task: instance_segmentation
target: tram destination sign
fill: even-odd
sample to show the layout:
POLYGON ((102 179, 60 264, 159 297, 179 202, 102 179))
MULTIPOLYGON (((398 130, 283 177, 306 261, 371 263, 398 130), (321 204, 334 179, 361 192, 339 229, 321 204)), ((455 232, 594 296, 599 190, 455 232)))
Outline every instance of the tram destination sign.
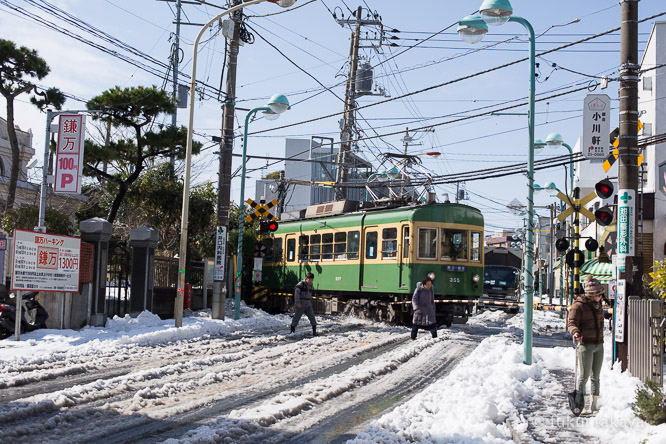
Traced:
POLYGON ((30 291, 78 292, 79 284, 80 254, 81 242, 80 238, 20 230, 14 230, 12 280, 12 289, 30 291))

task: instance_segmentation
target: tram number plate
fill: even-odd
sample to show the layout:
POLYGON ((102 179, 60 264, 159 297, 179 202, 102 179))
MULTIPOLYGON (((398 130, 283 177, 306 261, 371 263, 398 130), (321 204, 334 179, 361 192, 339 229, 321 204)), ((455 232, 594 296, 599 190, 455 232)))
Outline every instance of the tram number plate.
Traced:
POLYGON ((337 282, 342 280, 342 277, 341 276, 337 276, 336 278, 335 276, 335 281, 337 282))
POLYGON ((450 283, 460 283, 461 281, 462 280, 458 277, 450 277, 449 279, 450 283))

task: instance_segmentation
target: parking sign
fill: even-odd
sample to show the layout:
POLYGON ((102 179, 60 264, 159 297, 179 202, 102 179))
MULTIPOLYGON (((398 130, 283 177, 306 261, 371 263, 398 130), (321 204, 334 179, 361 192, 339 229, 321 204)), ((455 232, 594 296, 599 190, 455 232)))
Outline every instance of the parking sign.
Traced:
POLYGON ((83 165, 84 137, 85 137, 85 116, 77 114, 61 114, 58 129, 58 140, 56 152, 54 193, 73 194, 80 194, 81 190, 81 180, 83 165))

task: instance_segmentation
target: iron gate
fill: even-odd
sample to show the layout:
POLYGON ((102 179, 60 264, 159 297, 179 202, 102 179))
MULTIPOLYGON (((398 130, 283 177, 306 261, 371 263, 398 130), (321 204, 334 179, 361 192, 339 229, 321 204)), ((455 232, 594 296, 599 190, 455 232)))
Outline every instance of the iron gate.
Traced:
POLYGON ((112 239, 109 244, 109 249, 107 270, 106 277, 106 312, 108 317, 112 317, 116 316, 123 317, 129 312, 129 300, 131 293, 130 286, 131 282, 130 278, 131 274, 131 252, 128 243, 124 241, 112 239))

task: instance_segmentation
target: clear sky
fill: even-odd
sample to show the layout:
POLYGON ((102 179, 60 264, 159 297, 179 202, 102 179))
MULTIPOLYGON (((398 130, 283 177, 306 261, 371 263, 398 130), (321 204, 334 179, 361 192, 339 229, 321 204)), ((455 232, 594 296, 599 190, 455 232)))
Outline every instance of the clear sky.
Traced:
MULTIPOLYGON (((241 46, 238 68, 237 107, 250 108, 262 105, 274 93, 285 93, 294 106, 277 121, 258 120, 251 123, 250 132, 270 129, 340 112, 351 30, 336 23, 331 13, 347 16, 359 6, 377 12, 396 47, 382 46, 379 51, 364 49, 361 53, 374 66, 375 81, 393 98, 450 81, 527 57, 528 45, 523 27, 513 22, 491 29, 483 42, 472 47, 462 42, 455 33, 457 20, 477 9, 481 1, 454 1, 340 0, 298 0, 293 11, 267 16, 284 10, 268 2, 246 9, 255 43, 241 46), (324 91, 314 78, 331 88, 332 92, 324 91)), ((69 99, 66 109, 85 109, 85 101, 114 86, 163 85, 174 30, 175 3, 155 0, 50 0, 0 0, 0 37, 37 50, 52 69, 40 85, 57 87, 82 101, 69 99), (71 34, 132 59, 147 69, 142 69, 75 39, 71 34), (43 9, 54 5, 72 15, 80 29, 43 9), (140 52, 135 54, 100 38, 102 33, 140 52), (14 6, 28 13, 33 19, 15 10, 14 6), (40 25, 34 18, 51 23, 40 25)), ((421 145, 410 146, 410 153, 441 152, 439 159, 424 158, 424 166, 436 175, 460 173, 527 161, 527 119, 525 115, 476 117, 449 123, 445 122, 489 110, 506 102, 519 103, 526 101, 529 83, 527 61, 397 100, 374 95, 360 98, 359 105, 373 105, 360 111, 359 124, 367 140, 358 143, 362 155, 376 164, 381 153, 402 150, 404 130, 434 125, 435 131, 412 133, 421 145)), ((611 96, 613 109, 611 129, 617 126, 617 97, 620 31, 538 57, 537 99, 563 94, 536 102, 536 137, 544 139, 549 132, 559 132, 572 147, 582 132, 582 102, 588 90, 572 91, 594 83, 596 78, 606 74, 611 80, 607 89, 593 91, 611 96)), ((573 1, 513 0, 514 13, 529 20, 537 33, 537 54, 620 26, 621 7, 616 0, 573 1)), ((467 182, 468 203, 484 210, 487 232, 502 228, 513 229, 523 223, 505 208, 515 197, 525 204, 526 180, 522 174, 467 182)), ((221 105, 216 99, 196 97, 194 130, 205 149, 193 161, 193 184, 217 179, 217 146, 210 137, 220 135, 221 105)), ((256 134, 248 139, 248 154, 283 157, 285 137, 304 138, 316 135, 339 138, 338 115, 313 122, 256 134)), ((182 73, 191 73, 192 43, 202 23, 223 11, 224 0, 210 0, 201 5, 185 4, 183 20, 200 25, 182 26, 182 73)), ((196 79, 219 88, 224 58, 224 39, 207 31, 201 42, 196 79)), ((28 103, 28 96, 20 96, 16 104, 15 124, 34 133, 33 143, 41 165, 44 136, 45 116, 28 103)), ((261 170, 266 160, 250 160, 246 196, 254 195, 254 178, 281 168, 278 163, 261 170)), ((562 189, 566 176, 563 167, 537 171, 534 182, 542 185, 553 180, 562 189)), ((639 19, 666 11, 664 0, 640 0, 639 19)), ((639 24, 639 57, 644 48, 653 20, 639 24)), ((568 152, 563 148, 536 153, 536 161, 568 152)), ((543 193, 537 195, 535 205, 549 205, 556 197, 543 193)), ((455 195, 455 185, 440 185, 436 192, 455 195)), ((179 109, 178 124, 187 124, 188 110, 179 109)), ((234 199, 238 199, 240 181, 236 178, 231 185, 234 199)), ((0 115, 6 117, 5 100, 0 98, 0 115)), ((99 137, 99 131, 89 126, 88 136, 99 137)), ((238 137, 233 150, 239 153, 243 145, 238 137)), ((238 110, 237 121, 242 124, 246 112, 238 110)), ((510 111, 525 114, 526 105, 510 111)), ((241 162, 235 157, 234 170, 241 162)))

